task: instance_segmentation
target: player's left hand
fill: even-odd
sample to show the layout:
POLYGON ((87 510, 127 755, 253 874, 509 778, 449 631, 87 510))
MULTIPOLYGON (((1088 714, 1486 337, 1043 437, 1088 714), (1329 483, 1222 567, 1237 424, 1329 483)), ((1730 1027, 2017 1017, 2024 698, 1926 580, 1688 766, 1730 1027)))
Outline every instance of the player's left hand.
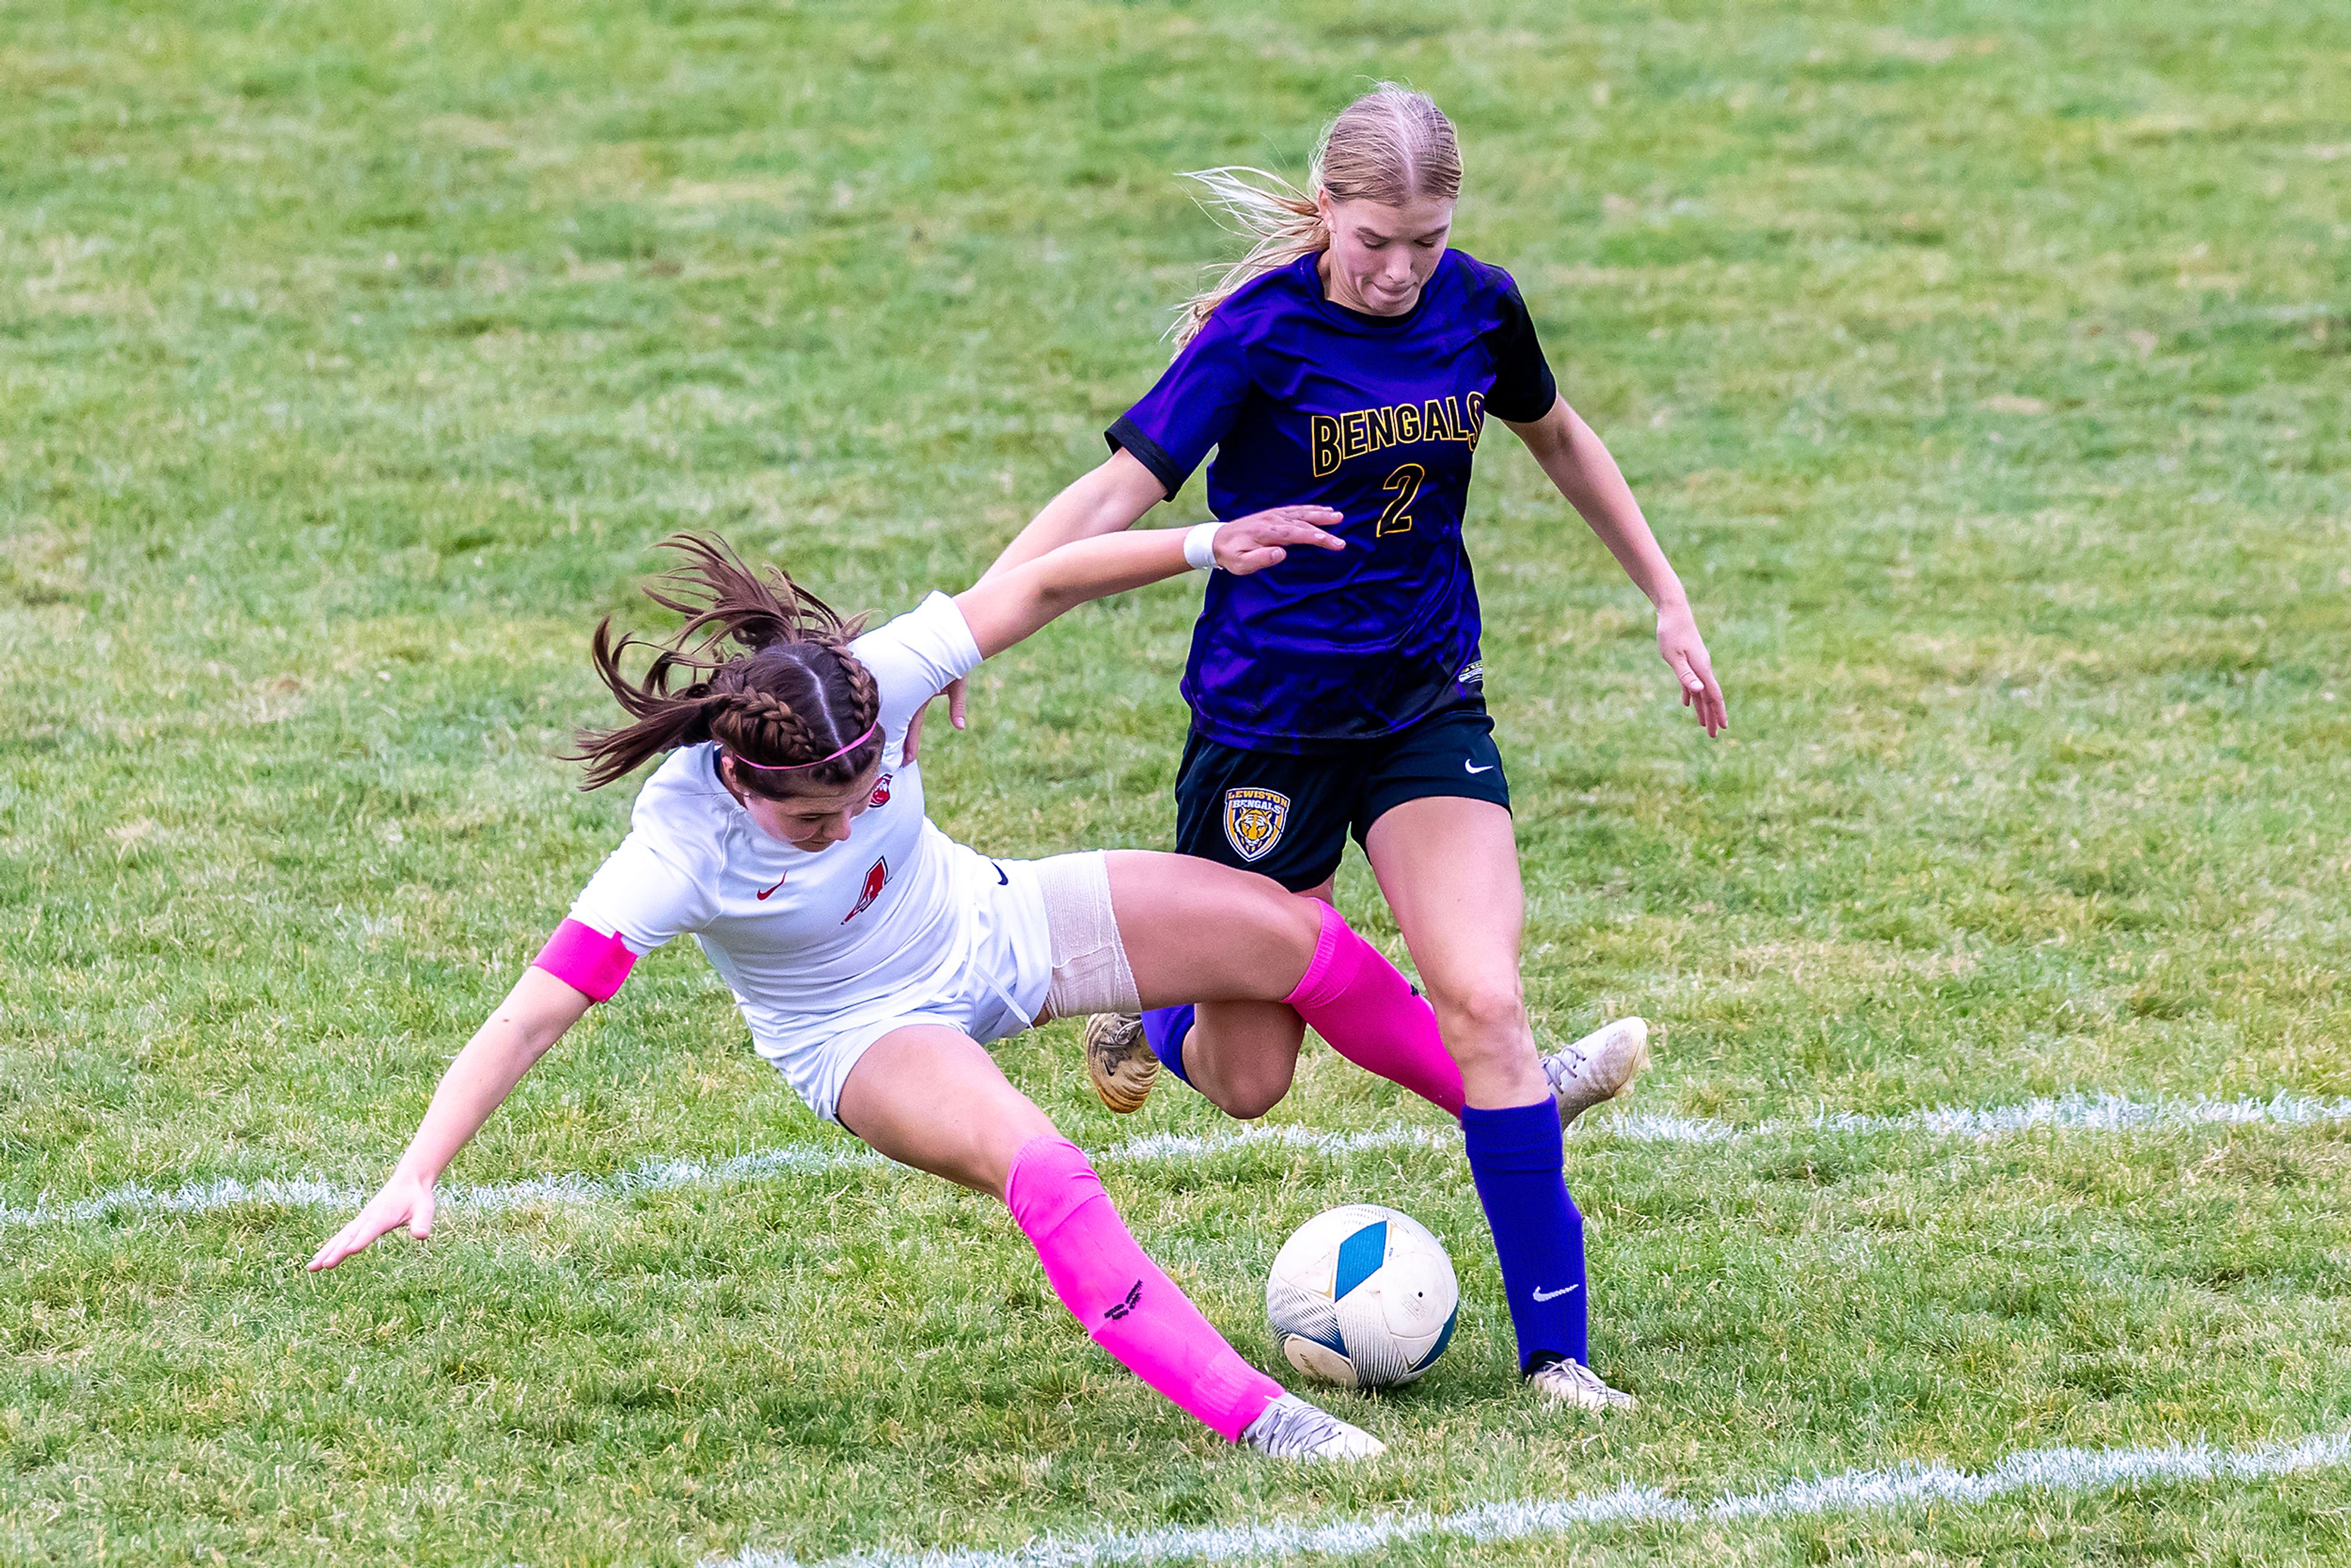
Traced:
POLYGON ((1278 564, 1286 559, 1288 547, 1304 545, 1332 550, 1345 549, 1345 542, 1326 530, 1344 521, 1342 512, 1322 506, 1290 506, 1272 508, 1224 523, 1214 535, 1216 566, 1237 575, 1249 574, 1278 564))
POLYGON ((1712 738, 1729 727, 1724 695, 1711 667, 1709 656, 1687 602, 1677 602, 1660 609, 1657 622, 1657 643, 1660 653, 1675 674, 1681 687, 1682 700, 1712 738))

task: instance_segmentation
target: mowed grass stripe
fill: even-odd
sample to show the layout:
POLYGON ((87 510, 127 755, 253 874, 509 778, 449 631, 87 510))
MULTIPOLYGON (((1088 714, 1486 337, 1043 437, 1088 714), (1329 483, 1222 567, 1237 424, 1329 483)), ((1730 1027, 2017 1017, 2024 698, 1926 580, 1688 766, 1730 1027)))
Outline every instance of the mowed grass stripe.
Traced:
MULTIPOLYGON (((2280 1094, 2265 1099, 2137 1100, 2112 1094, 2069 1094, 1982 1109, 1939 1107, 1891 1115, 1826 1112, 1743 1127, 1712 1119, 1637 1113, 1598 1124, 1585 1133, 1621 1141, 1707 1145, 1797 1136, 1914 1134, 1986 1141, 2043 1129, 2083 1134, 2168 1131, 2216 1125, 2292 1125, 2351 1121, 2351 1098, 2316 1099, 2280 1094)), ((855 1169, 900 1168, 866 1148, 808 1146, 760 1150, 714 1160, 686 1158, 650 1160, 612 1176, 563 1173, 446 1190, 443 1207, 496 1210, 531 1205, 599 1202, 683 1187, 855 1169)), ((133 1182, 80 1200, 0 1207, 0 1228, 78 1223, 125 1214, 205 1214, 256 1205, 284 1207, 357 1207, 371 1189, 317 1177, 218 1179, 163 1189, 133 1182)), ((1105 1163, 1128 1164, 1204 1159, 1236 1151, 1278 1149, 1331 1157, 1384 1149, 1448 1146, 1456 1134, 1442 1126, 1410 1124, 1354 1131, 1325 1131, 1286 1124, 1209 1134, 1153 1134, 1110 1148, 1098 1156, 1105 1163)))
MULTIPOLYGON (((1855 1469, 1693 1504, 1657 1487, 1630 1486, 1572 1498, 1503 1500, 1442 1514, 1408 1510, 1306 1523, 1182 1528, 1080 1537, 1045 1537, 1010 1551, 940 1548, 854 1553, 822 1561, 812 1568, 1088 1568, 1113 1563, 1246 1561, 1306 1555, 1356 1557, 1414 1541, 1447 1537, 1483 1545, 1640 1524, 1721 1524, 1943 1505, 1966 1507, 2027 1492, 2068 1493, 2209 1482, 2252 1482, 2351 1465, 2351 1427, 2245 1449, 2217 1449, 2205 1443, 2109 1448, 2053 1448, 2019 1451, 1984 1470, 1968 1471, 1938 1462, 1855 1469)), ((811 1568, 798 1558, 755 1549, 705 1564, 704 1568, 811 1568)))

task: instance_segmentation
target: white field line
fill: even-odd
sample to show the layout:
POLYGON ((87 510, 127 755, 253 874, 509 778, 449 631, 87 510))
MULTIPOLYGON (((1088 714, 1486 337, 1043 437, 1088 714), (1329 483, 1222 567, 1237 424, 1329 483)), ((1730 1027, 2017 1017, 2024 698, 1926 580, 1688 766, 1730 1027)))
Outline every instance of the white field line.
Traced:
MULTIPOLYGON (((1793 1135, 1918 1134, 1986 1141, 2039 1129, 2095 1133, 2174 1130, 2245 1124, 2288 1125, 2351 1121, 2351 1097, 2325 1100, 2294 1097, 2137 1101, 2116 1095, 2077 1093, 1991 1108, 1931 1108, 1890 1116, 1824 1112, 1740 1127, 1718 1121, 1635 1113, 1592 1124, 1581 1136, 1656 1144, 1722 1145, 1793 1135)), ((888 1167, 888 1162, 867 1150, 810 1145, 757 1151, 721 1159, 656 1159, 608 1176, 564 1173, 445 1191, 442 1206, 495 1210, 539 1204, 577 1205, 658 1191, 790 1175, 888 1167)), ((371 1190, 312 1178, 219 1179, 165 1189, 132 1183, 81 1199, 0 1207, 0 1228, 78 1223, 127 1214, 207 1214, 251 1205, 356 1208, 371 1190)), ((1251 1126, 1212 1134, 1154 1134, 1113 1146, 1099 1156, 1104 1164, 1135 1164, 1196 1159, 1240 1150, 1283 1149, 1326 1156, 1394 1148, 1454 1146, 1459 1135, 1450 1128, 1419 1124, 1353 1132, 1327 1132, 1297 1125, 1251 1126)))
POLYGON ((1625 1525, 1780 1520, 1845 1512, 1884 1512, 1928 1504, 1971 1505, 2026 1491, 2085 1493, 2112 1489, 2209 1481, 2252 1481, 2351 1464, 2351 1428, 2242 1450, 2216 1449, 2205 1444, 2105 1449, 2061 1448, 2015 1452, 1985 1471, 1963 1471, 1938 1462, 1855 1470, 1697 1502, 1630 1483, 1610 1491, 1561 1499, 1529 1499, 1484 1504, 1445 1515, 1410 1510, 1308 1522, 1196 1527, 1064 1537, 1047 1535, 1008 1551, 949 1548, 860 1552, 808 1565, 788 1555, 757 1550, 706 1562, 703 1568, 1096 1568, 1100 1565, 1165 1563, 1227 1563, 1300 1555, 1355 1556, 1430 1538, 1502 1542, 1625 1525))

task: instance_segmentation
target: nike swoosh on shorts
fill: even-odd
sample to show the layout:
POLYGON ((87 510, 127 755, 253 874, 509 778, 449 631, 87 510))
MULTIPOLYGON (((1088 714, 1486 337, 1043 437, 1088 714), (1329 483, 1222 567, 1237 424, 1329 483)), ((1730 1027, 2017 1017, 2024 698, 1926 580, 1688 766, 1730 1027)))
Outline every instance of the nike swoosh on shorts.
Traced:
POLYGON ((1496 765, 1487 765, 1483 767, 1475 766, 1465 758, 1464 764, 1466 772, 1472 775, 1479 774, 1485 771, 1492 770, 1496 765))

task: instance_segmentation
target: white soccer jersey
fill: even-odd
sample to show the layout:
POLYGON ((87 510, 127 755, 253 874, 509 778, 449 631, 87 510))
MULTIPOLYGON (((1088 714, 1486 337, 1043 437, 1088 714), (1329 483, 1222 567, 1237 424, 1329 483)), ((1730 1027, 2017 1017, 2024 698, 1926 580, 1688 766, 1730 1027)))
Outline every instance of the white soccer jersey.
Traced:
POLYGON ((767 835, 717 779, 717 746, 708 743, 674 752, 645 784, 632 810, 631 831, 572 905, 571 918, 643 953, 690 932, 737 997, 758 1050, 783 1069, 820 1113, 830 1115, 838 1082, 820 1082, 806 1057, 811 1045, 876 1020, 935 1013, 987 1040, 1026 1029, 1043 1006, 1051 962, 1036 899, 1018 896, 1005 868, 950 839, 926 818, 919 766, 902 760, 906 728, 925 703, 982 658, 954 601, 935 591, 914 610, 859 638, 850 646, 877 680, 885 767, 848 839, 811 853, 767 835))

